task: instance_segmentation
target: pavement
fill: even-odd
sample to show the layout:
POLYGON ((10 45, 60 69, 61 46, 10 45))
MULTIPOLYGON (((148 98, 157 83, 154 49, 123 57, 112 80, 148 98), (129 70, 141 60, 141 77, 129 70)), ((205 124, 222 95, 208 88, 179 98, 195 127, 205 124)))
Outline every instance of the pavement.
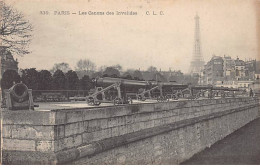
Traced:
POLYGON ((229 135, 222 140, 214 144, 210 147, 199 153, 195 155, 190 159, 181 164, 188 165, 256 165, 260 164, 260 117, 246 125, 240 129, 229 135))
MULTIPOLYGON (((88 105, 86 101, 72 101, 68 102, 34 102, 34 104, 39 106, 40 107, 35 107, 35 110, 40 111, 49 111, 59 109, 63 109, 80 108, 92 108, 103 107, 107 107, 114 106, 113 103, 102 103, 98 106, 94 106, 88 105)), ((157 100, 149 100, 143 101, 133 100, 133 103, 131 104, 136 104, 153 103, 158 103, 157 100)), ((179 99, 177 100, 168 100, 171 101, 187 101, 187 99, 179 99)), ((201 98, 198 100, 203 99, 205 98, 201 98)))
MULTIPOLYGON (((88 105, 86 101, 73 101, 69 102, 37 102, 33 103, 39 105, 39 107, 36 107, 35 110, 40 111, 47 111, 59 109, 63 109, 80 108, 92 108, 103 107, 107 107, 114 106, 113 103, 102 103, 98 106, 94 106, 88 105)), ((133 101, 133 104, 148 103, 154 103, 158 101, 154 100, 150 100, 148 101, 143 102, 137 101, 133 101)))

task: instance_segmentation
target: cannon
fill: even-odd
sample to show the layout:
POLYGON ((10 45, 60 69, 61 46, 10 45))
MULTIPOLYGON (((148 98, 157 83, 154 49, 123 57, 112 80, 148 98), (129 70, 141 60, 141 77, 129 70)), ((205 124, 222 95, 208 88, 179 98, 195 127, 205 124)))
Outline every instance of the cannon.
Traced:
POLYGON ((197 99, 201 97, 208 98, 213 98, 214 96, 212 90, 213 86, 211 85, 197 85, 193 86, 190 86, 191 98, 193 99, 197 99))
POLYGON ((30 109, 34 110, 34 105, 32 95, 32 90, 27 88, 28 87, 24 84, 22 83, 16 83, 18 84, 14 84, 10 89, 5 90, 5 94, 6 104, 7 109, 12 110, 19 110, 30 109))
POLYGON ((182 90, 186 89, 188 86, 189 85, 178 84, 174 82, 157 82, 153 81, 149 84, 151 85, 151 89, 147 90, 142 93, 139 94, 139 98, 140 96, 143 100, 148 99, 153 99, 151 98, 154 97, 156 98, 158 102, 162 102, 169 101, 169 99, 177 99, 179 91, 182 90), (148 97, 145 96, 145 94, 148 94, 148 97), (155 91, 158 90, 157 92, 155 91), (151 95, 153 94, 153 96, 151 95))
POLYGON ((86 96, 86 100, 89 105, 99 105, 104 102, 118 104, 127 104, 132 103, 132 100, 135 99, 142 101, 149 99, 154 99, 160 102, 166 102, 172 99, 176 100, 180 98, 189 99, 197 99, 201 97, 207 98, 222 97, 233 97, 237 95, 234 93, 239 91, 238 89, 223 87, 218 87, 210 85, 191 85, 179 84, 175 82, 146 81, 131 80, 119 78, 104 77, 102 78, 98 78, 93 81, 96 87, 90 94, 89 96, 86 96))
POLYGON ((95 85, 96 87, 94 91, 88 96, 86 98, 87 103, 90 105, 99 105, 102 103, 114 103, 114 105, 119 104, 127 104, 132 103, 133 95, 136 99, 138 90, 142 88, 146 89, 149 85, 149 82, 143 81, 132 80, 117 78, 103 77, 105 78, 99 78, 94 80, 95 85))

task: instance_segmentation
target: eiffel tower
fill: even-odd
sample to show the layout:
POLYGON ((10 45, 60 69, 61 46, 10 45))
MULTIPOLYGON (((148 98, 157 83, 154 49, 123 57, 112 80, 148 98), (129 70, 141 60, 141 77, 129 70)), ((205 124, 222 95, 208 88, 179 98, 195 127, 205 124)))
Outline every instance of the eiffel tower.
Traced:
POLYGON ((195 38, 194 45, 193 56, 190 67, 190 73, 193 75, 197 74, 198 75, 199 75, 201 70, 202 70, 204 65, 204 61, 201 53, 201 47, 200 38, 200 34, 199 17, 197 13, 194 19, 195 19, 195 32, 194 36, 195 38))

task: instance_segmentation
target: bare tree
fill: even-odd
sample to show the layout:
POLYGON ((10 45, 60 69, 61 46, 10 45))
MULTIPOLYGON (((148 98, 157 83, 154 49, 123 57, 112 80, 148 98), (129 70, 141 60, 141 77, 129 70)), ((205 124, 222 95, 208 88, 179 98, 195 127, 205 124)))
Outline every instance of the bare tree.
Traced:
POLYGON ((76 70, 79 71, 85 71, 90 72, 88 71, 93 71, 97 68, 96 67, 95 63, 94 63, 88 59, 80 59, 77 63, 77 65, 76 70))
POLYGON ((8 5, 1 1, 0 4, 0 12, 1 10, 0 19, 0 38, 2 42, 2 46, 6 47, 8 50, 21 56, 25 54, 26 54, 30 53, 27 48, 29 43, 30 43, 32 35, 31 36, 32 29, 32 25, 25 19, 23 14, 19 12, 12 7, 8 5))
POLYGON ((102 65, 104 66, 100 66, 98 69, 99 72, 103 73, 107 67, 108 66, 102 65))

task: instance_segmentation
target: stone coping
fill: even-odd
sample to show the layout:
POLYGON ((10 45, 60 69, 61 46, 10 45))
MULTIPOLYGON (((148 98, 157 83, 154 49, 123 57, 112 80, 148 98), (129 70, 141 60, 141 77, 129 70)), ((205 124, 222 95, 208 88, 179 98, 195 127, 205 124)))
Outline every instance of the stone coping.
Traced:
POLYGON ((30 110, 8 111, 3 110, 3 124, 32 125, 58 125, 76 122, 94 119, 99 118, 105 118, 121 116, 137 113, 152 112, 169 110, 173 110, 177 109, 195 107, 200 107, 214 105, 216 104, 211 101, 218 103, 223 104, 235 102, 258 102, 258 98, 228 98, 224 99, 213 99, 193 100, 179 101, 159 103, 153 103, 137 104, 114 106, 105 107, 87 108, 82 108, 62 109, 47 111, 34 111, 30 110))
MULTIPOLYGON (((146 129, 139 131, 115 137, 105 139, 88 144, 84 144, 78 147, 73 148, 57 152, 56 153, 52 152, 48 154, 44 153, 34 152, 29 152, 28 156, 29 155, 33 156, 36 158, 40 158, 41 155, 46 155, 49 159, 46 160, 46 162, 37 160, 31 161, 30 164, 65 164, 74 161, 83 157, 89 157, 107 150, 131 143, 137 141, 157 135, 169 132, 170 131, 191 125, 208 120, 220 117, 249 109, 259 107, 259 104, 250 105, 245 107, 237 108, 214 113, 180 121, 173 123, 146 129)), ((3 158, 10 154, 14 152, 16 157, 21 157, 18 155, 22 155, 26 154, 22 152, 15 153, 15 151, 3 151, 3 158)))

